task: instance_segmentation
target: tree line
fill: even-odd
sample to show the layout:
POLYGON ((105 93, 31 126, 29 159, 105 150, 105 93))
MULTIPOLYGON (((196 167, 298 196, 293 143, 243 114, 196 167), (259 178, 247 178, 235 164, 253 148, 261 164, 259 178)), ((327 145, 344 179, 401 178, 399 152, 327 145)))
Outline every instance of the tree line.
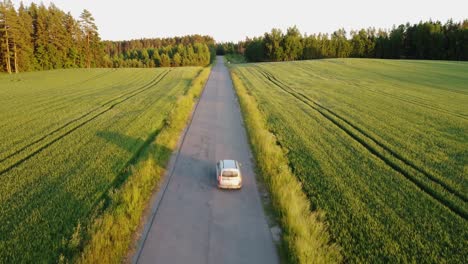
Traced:
POLYGON ((279 29, 273 29, 262 36, 249 39, 235 43, 222 43, 217 45, 217 54, 236 53, 244 55, 247 60, 252 62, 271 61, 284 61, 308 59, 356 57, 362 58, 407 59, 467 60, 468 60, 468 20, 456 23, 450 20, 443 24, 438 21, 427 21, 412 25, 408 23, 389 30, 371 28, 351 31, 349 37, 344 29, 340 29, 330 34, 324 34, 302 35, 296 26, 291 27, 284 33, 279 29))
POLYGON ((191 35, 186 36, 169 38, 161 38, 145 39, 125 41, 104 41, 105 51, 108 57, 106 58, 110 63, 109 67, 162 67, 195 66, 207 66, 215 57, 214 40, 211 36, 191 35))
POLYGON ((47 8, 44 4, 37 5, 33 3, 27 7, 21 3, 17 10, 10 0, 5 0, 0 3, 0 61, 1 69, 9 73, 14 72, 79 67, 93 67, 100 66, 104 57, 102 46, 93 17, 89 11, 83 10, 79 20, 75 19, 70 13, 63 12, 52 3, 47 8))
POLYGON ((468 19, 457 23, 450 20, 445 23, 430 21, 412 25, 408 23, 389 30, 371 28, 351 31, 349 37, 343 28, 329 34, 302 35, 297 27, 291 27, 284 33, 279 29, 273 29, 261 36, 234 43, 226 43, 216 44, 213 38, 209 36, 193 35, 180 37, 144 39, 125 41, 101 41, 93 16, 89 11, 84 10, 78 19, 51 4, 47 7, 43 4, 37 5, 33 3, 26 7, 22 2, 16 10, 11 0, 2 0, 0 4, 0 70, 8 73, 26 71, 89 67, 151 67, 204 66, 214 60, 216 54, 236 53, 244 55, 248 61, 282 61, 341 57, 427 59, 460 60, 468 60, 468 19))
POLYGON ((210 63, 215 57, 214 39, 209 36, 194 35, 181 37, 147 39, 124 41, 101 41, 95 21, 91 13, 87 9, 82 12, 79 19, 75 19, 72 15, 61 10, 53 4, 48 5, 31 3, 28 7, 21 3, 17 9, 10 0, 1 0, 0 5, 0 71, 11 73, 16 72, 67 68, 116 67, 158 67, 181 66, 204 66, 210 63))

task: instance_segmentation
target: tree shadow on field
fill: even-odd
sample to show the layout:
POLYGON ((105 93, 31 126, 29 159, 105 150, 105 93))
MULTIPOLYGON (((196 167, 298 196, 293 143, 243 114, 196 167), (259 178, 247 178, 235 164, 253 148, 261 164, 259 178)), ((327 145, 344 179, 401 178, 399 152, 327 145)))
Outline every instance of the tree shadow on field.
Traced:
MULTIPOLYGON (((150 134, 146 140, 131 137, 115 132, 101 131, 97 132, 98 136, 126 151, 133 153, 130 159, 126 162, 124 166, 119 166, 120 170, 117 172, 117 176, 110 188, 119 188, 131 174, 131 168, 140 162, 151 158, 155 161, 156 165, 166 169, 173 151, 165 146, 153 143, 155 139, 161 130, 157 130, 150 134)), ((181 148, 178 154, 178 163, 183 169, 177 173, 181 176, 189 178, 187 183, 193 183, 202 189, 217 188, 215 173, 215 161, 210 160, 202 155, 198 156, 185 153, 181 148)))
MULTIPOLYGON (((153 159, 155 165, 163 168, 173 152, 168 148, 153 142, 161 130, 157 130, 147 135, 146 139, 130 137, 116 132, 98 131, 96 135, 111 144, 115 145, 130 154, 126 159, 113 169, 114 178, 104 189, 98 198, 90 205, 86 203, 87 198, 77 197, 76 192, 68 190, 73 177, 79 177, 79 172, 71 170, 58 177, 52 178, 43 177, 48 181, 38 183, 30 197, 22 198, 19 193, 12 195, 0 205, 12 205, 6 213, 0 215, 0 242, 7 251, 0 253, 0 264, 4 260, 8 263, 14 263, 16 259, 20 262, 33 262, 39 260, 46 262, 55 262, 61 254, 69 258, 81 250, 82 244, 87 234, 83 228, 89 224, 89 220, 99 215, 112 203, 111 190, 120 188, 132 173, 132 168, 149 159, 153 159), (31 223, 23 224, 28 228, 17 230, 18 223, 22 223, 31 218, 31 223), (24 239, 29 243, 22 243, 19 239, 24 239), (82 229, 77 231, 78 222, 82 229), (54 206, 48 206, 51 201, 54 206), (26 252, 26 254, 21 254, 17 252, 26 252), (75 232, 78 236, 73 238, 75 232)), ((96 158, 92 155, 89 159, 96 158)), ((27 173, 22 174, 26 177, 27 173)))
MULTIPOLYGON (((149 159, 153 159, 155 166, 166 169, 173 150, 154 142, 161 130, 157 130, 147 135, 146 139, 133 137, 112 131, 97 131, 96 136, 117 147, 127 152, 126 159, 113 169, 114 179, 98 193, 92 193, 92 198, 79 196, 73 191, 83 191, 79 189, 71 191, 69 183, 73 177, 80 177, 79 172, 70 170, 61 177, 51 179, 44 177, 47 182, 36 186, 30 197, 22 198, 20 192, 5 200, 2 205, 12 205, 6 213, 0 215, 0 243, 4 245, 5 252, 0 252, 0 263, 4 260, 8 263, 14 263, 16 258, 20 262, 33 262, 38 259, 45 262, 55 262, 61 253, 69 259, 82 249, 83 244, 89 239, 86 228, 92 220, 102 214, 113 202, 111 189, 120 189, 132 174, 132 168, 149 159), (28 218, 33 224, 25 223, 26 229, 17 230, 18 223, 23 223, 28 218), (12 206, 18 203, 21 199, 25 199, 20 205, 12 206), (77 228, 79 222, 82 229, 77 228), (30 242, 22 244, 22 240, 30 242), (18 252, 27 252, 24 255, 18 252), (49 205, 52 201, 54 206, 49 205), (47 239, 43 238, 48 234, 47 239), (78 236, 74 237, 75 232, 78 236), (99 195, 96 199, 95 195, 99 195)), ((216 187, 214 167, 215 162, 201 156, 187 155, 180 153, 177 164, 182 164, 182 171, 174 173, 176 177, 182 178, 180 190, 208 190, 216 187)), ((187 200, 193 198, 189 196, 194 192, 187 193, 174 191, 180 196, 187 196, 187 200)), ((97 158, 93 155, 87 159, 97 158)))
POLYGON ((166 159, 171 155, 172 151, 165 146, 152 143, 160 132, 160 129, 159 129, 147 135, 149 136, 145 140, 128 136, 117 132, 103 131, 98 131, 96 135, 107 141, 132 154, 125 164, 120 164, 114 169, 114 173, 117 173, 116 177, 110 186, 110 188, 119 188, 131 174, 131 168, 135 166, 140 162, 144 161, 151 157, 155 162, 157 166, 163 167, 166 159))

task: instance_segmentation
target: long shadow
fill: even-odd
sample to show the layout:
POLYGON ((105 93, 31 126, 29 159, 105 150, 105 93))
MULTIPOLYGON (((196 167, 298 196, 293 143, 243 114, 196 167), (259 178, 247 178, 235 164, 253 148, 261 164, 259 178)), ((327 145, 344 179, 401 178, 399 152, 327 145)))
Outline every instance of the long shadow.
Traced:
MULTIPOLYGON (((46 221, 31 227, 35 232, 25 235, 30 242, 28 250, 32 249, 37 252, 46 250, 47 254, 51 257, 45 261, 57 259, 59 252, 69 256, 73 254, 65 246, 56 252, 48 249, 61 238, 69 238, 78 222, 85 226, 92 217, 100 215, 111 205, 112 199, 109 193, 110 189, 119 189, 126 181, 132 172, 131 168, 148 159, 152 158, 158 166, 166 167, 172 154, 171 149, 153 142, 159 133, 159 129, 149 134, 146 139, 131 137, 117 132, 107 131, 100 131, 96 133, 97 136, 131 154, 127 161, 114 169, 115 178, 106 188, 100 191, 101 194, 90 207, 84 205, 82 200, 78 198, 66 188, 67 180, 61 177, 52 180, 32 197, 22 206, 16 207, 6 215, 3 215, 0 219, 7 219, 13 215, 15 221, 6 222, 0 229, 0 241, 14 252, 7 256, 29 261, 31 256, 26 255, 22 257, 16 252, 14 239, 15 223, 21 222, 28 218, 33 210, 39 208, 41 213, 55 216, 46 221), (59 234, 47 242, 41 241, 40 238, 29 234, 39 233, 45 229, 50 233, 59 234), (46 200, 59 205, 43 207, 46 200), (56 221, 60 219, 65 221, 56 221)), ((178 173, 177 177, 183 177, 182 185, 205 190, 216 187, 214 168, 215 162, 199 157, 179 154, 178 164, 190 169, 178 173)), ((16 195, 4 204, 10 204, 14 202, 16 195)))
MULTIPOLYGON (((171 150, 164 146, 151 144, 161 130, 156 130, 147 136, 146 140, 131 137, 115 132, 101 131, 97 132, 97 136, 131 153, 130 158, 124 163, 116 164, 112 172, 115 176, 113 180, 100 192, 101 194, 96 201, 92 204, 90 214, 98 214, 110 205, 111 199, 109 195, 109 190, 120 188, 132 172, 131 168, 155 153, 160 153, 160 156, 171 156, 171 150)), ((11 235, 14 228, 14 223, 26 217, 25 212, 29 211, 33 208, 42 208, 46 196, 50 199, 55 196, 70 197, 66 190, 66 186, 69 177, 80 177, 79 172, 72 175, 57 178, 49 181, 40 188, 29 201, 20 206, 15 207, 6 215, 0 215, 0 222, 4 221, 10 215, 17 220, 6 223, 0 226, 0 242, 4 241, 11 235)), ((4 205, 12 204, 21 199, 20 192, 10 197, 0 204, 0 208, 4 205)), ((75 211, 80 211, 84 208, 75 203, 75 199, 67 198, 63 201, 62 209, 70 204, 75 204, 75 211)), ((164 166, 164 160, 156 160, 155 156, 155 163, 159 166, 164 166)), ((61 226, 62 230, 68 230, 65 224, 61 226)), ((62 218, 68 217, 68 213, 63 213, 62 218)), ((81 213, 77 213, 81 219, 81 213)))
POLYGON ((26 150, 30 147, 41 142, 42 141, 47 139, 54 134, 59 134, 58 137, 46 143, 22 158, 0 171, 0 175, 4 174, 40 152, 77 129, 99 117, 112 109, 116 106, 149 89, 158 84, 171 70, 163 72, 158 75, 148 83, 136 89, 109 100, 99 106, 76 118, 71 120, 43 136, 24 146, 0 160, 1 163, 9 159, 26 150), (67 131, 63 132, 67 127, 76 124, 74 123, 79 122, 76 126, 67 131), (80 120, 87 118, 85 117, 91 116, 90 118, 83 121, 80 120), (98 113, 94 112, 98 111, 98 113))
MULTIPOLYGON (((135 138, 115 132, 101 131, 97 132, 98 136, 126 151, 133 153, 129 160, 125 164, 118 167, 115 172, 118 174, 114 182, 111 186, 117 189, 124 182, 131 172, 130 168, 138 164, 138 162, 146 160, 156 153, 158 153, 158 157, 153 157, 158 165, 162 167, 166 166, 169 158, 172 153, 172 151, 166 147, 158 144, 152 144, 159 133, 160 128, 149 135, 146 140, 139 138, 135 138)), ((215 163, 214 161, 202 160, 199 158, 189 156, 179 153, 179 162, 186 163, 195 163, 199 166, 206 167, 207 173, 211 173, 215 174, 214 169, 215 163)), ((209 182, 215 187, 216 187, 215 181, 209 182)), ((214 175, 212 179, 215 179, 214 175)))
MULTIPOLYGON (((141 161, 147 160, 149 156, 157 153, 162 156, 168 156, 172 153, 170 149, 164 146, 152 144, 158 134, 160 133, 161 129, 157 129, 148 135, 148 137, 144 140, 140 138, 135 138, 115 132, 105 131, 98 131, 96 135, 126 151, 132 153, 131 157, 122 165, 118 165, 114 169, 114 173, 117 174, 111 185, 110 183, 109 189, 114 188, 119 188, 131 174, 131 168, 136 165, 141 161)), ((157 160, 160 158, 155 156, 154 158, 158 166, 163 166, 166 164, 159 164, 165 160, 157 160)), ((105 197, 108 192, 104 192, 105 197)))

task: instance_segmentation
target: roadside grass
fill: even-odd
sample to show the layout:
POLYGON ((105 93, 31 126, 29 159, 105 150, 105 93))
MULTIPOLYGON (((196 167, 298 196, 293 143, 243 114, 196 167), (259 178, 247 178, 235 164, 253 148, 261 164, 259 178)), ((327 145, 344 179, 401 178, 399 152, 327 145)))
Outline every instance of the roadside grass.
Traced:
POLYGON ((310 210, 311 206, 309 201, 303 192, 301 185, 288 166, 288 161, 277 141, 276 137, 268 131, 264 117, 258 108, 257 102, 250 94, 236 74, 231 71, 232 80, 238 96, 249 136, 250 143, 256 159, 256 163, 262 178, 270 192, 275 210, 279 217, 283 231, 283 237, 287 250, 289 260, 294 263, 339 263, 342 259, 339 248, 336 244, 331 243, 327 228, 323 220, 323 212, 310 210))
POLYGON ((142 215, 148 203, 153 192, 157 186, 172 153, 176 146, 181 132, 185 126, 198 97, 202 91, 210 73, 211 67, 205 67, 193 81, 187 93, 178 100, 174 108, 167 118, 163 128, 144 150, 141 157, 137 158, 135 164, 129 167, 130 175, 121 188, 109 191, 109 208, 100 216, 94 222, 89 229, 90 240, 86 244, 82 253, 77 259, 77 263, 116 263, 121 262, 128 252, 129 248, 134 240, 133 234, 138 230, 142 215))

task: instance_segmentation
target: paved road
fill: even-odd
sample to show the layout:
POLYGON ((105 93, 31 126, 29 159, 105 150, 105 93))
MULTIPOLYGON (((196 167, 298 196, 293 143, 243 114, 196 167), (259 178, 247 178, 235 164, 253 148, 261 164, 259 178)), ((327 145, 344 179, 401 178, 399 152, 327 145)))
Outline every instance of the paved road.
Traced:
POLYGON ((213 69, 180 149, 179 157, 175 162, 175 168, 160 203, 141 251, 137 258, 137 263, 278 263, 278 257, 262 207, 254 176, 253 166, 250 160, 251 153, 247 140, 238 103, 232 85, 228 70, 223 63, 223 58, 218 56, 216 65, 213 69), (227 191, 216 189, 215 164, 218 159, 236 159, 241 162, 244 179, 242 190, 227 191))

